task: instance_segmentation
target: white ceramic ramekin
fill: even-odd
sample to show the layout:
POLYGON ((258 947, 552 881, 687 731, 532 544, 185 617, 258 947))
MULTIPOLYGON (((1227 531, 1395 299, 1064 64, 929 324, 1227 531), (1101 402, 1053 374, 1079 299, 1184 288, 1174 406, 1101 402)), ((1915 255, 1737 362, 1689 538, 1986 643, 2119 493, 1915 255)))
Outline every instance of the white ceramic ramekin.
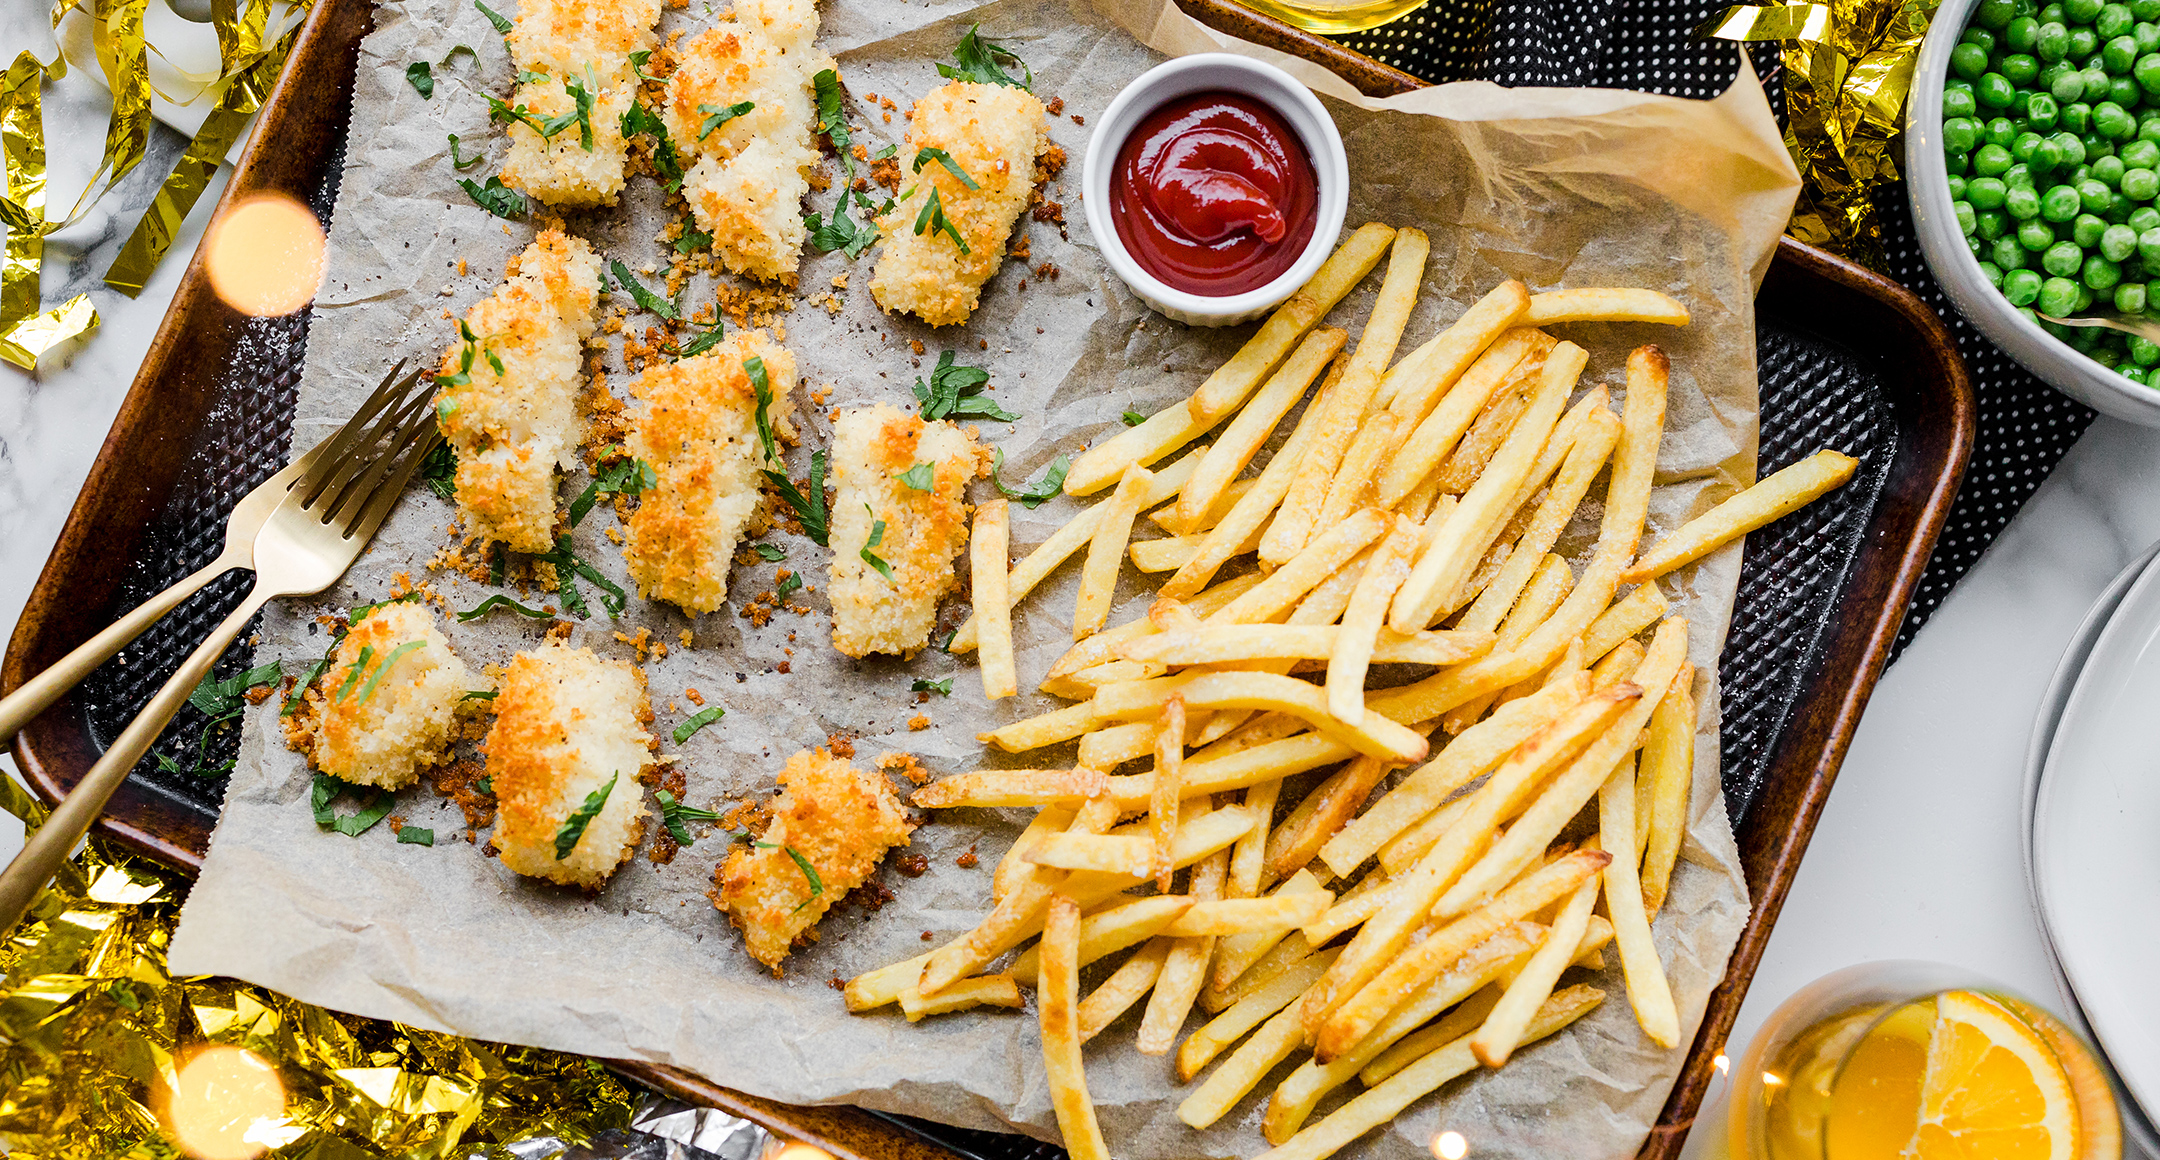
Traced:
POLYGON ((2069 396, 2108 415, 2144 426, 2160 428, 2160 389, 2132 382, 2087 357, 2025 317, 1989 284, 1965 241, 1954 213, 1942 140, 1942 99, 1950 57, 1979 0, 1941 0, 1919 56, 1908 103, 1904 139, 1908 198, 1923 256, 1953 305, 1983 334, 2029 370, 2069 396))
POLYGON ((1333 120, 1312 92, 1281 69, 1235 54, 1209 53, 1171 59, 1135 79, 1109 104, 1089 142, 1083 169, 1084 206, 1090 230, 1109 267, 1142 301, 1169 318, 1194 326, 1228 326, 1252 320, 1284 301, 1309 279, 1334 248, 1347 213, 1348 175, 1347 154, 1333 120), (1174 289, 1148 273, 1125 249, 1112 217, 1110 183, 1120 149, 1139 122, 1165 102, 1194 93, 1223 89, 1259 99, 1280 115, 1298 135, 1314 165, 1317 179, 1317 219, 1306 249, 1286 272, 1259 289, 1231 296, 1211 297, 1174 289))

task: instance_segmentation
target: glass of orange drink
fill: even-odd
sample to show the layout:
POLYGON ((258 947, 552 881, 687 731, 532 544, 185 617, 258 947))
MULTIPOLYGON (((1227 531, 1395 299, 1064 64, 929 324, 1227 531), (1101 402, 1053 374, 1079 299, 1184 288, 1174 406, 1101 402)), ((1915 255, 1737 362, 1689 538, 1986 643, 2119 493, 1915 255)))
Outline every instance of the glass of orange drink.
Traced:
POLYGON ((2090 1048, 2057 1018, 2000 986, 1961 969, 1923 962, 1881 962, 1838 971, 1799 991, 1768 1019, 1735 1069, 1729 1129, 1733 1156, 1762 1160, 2120 1160, 2122 1132, 2114 1092, 2090 1048))

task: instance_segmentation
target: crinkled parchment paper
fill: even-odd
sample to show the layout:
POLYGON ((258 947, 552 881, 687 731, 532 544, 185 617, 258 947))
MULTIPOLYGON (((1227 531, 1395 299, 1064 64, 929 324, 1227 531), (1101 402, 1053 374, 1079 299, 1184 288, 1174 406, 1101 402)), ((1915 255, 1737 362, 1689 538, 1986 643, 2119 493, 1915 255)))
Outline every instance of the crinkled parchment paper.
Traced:
MULTIPOLYGON (((969 325, 937 332, 879 314, 867 292, 870 258, 808 257, 785 337, 828 406, 911 399, 907 386, 944 347, 992 370, 996 398, 1021 421, 983 426, 1017 477, 1117 430, 1124 410, 1153 411, 1189 393, 1249 332, 1190 330, 1147 313, 1097 262, 1075 196, 1090 125, 1123 83, 1168 54, 1222 48, 1275 58, 1327 95, 1351 154, 1351 226, 1373 219, 1425 228, 1434 246, 1406 352, 1506 276, 1539 288, 1607 284, 1655 286, 1691 305, 1691 327, 1567 326, 1561 332, 1592 351, 1585 383, 1621 387, 1626 349, 1653 340, 1670 351, 1674 374, 1652 535, 1754 477, 1757 411, 1751 295, 1791 205, 1797 182, 1752 75, 1710 103, 1601 90, 1512 90, 1466 83, 1370 102, 1318 68, 1216 36, 1160 0, 829 3, 822 40, 841 62, 857 139, 875 150, 904 131, 868 94, 910 107, 973 20, 1027 58, 1043 95, 1065 101, 1052 133, 1072 162, 1048 192, 1066 221, 1024 223, 1031 259, 1009 261, 969 325)), ((990 870, 1022 819, 992 811, 943 812, 916 831, 926 875, 882 874, 894 897, 878 911, 846 902, 774 980, 703 897, 726 840, 707 836, 662 868, 639 854, 595 897, 516 877, 464 840, 458 815, 423 787, 402 793, 397 812, 441 836, 435 848, 394 844, 385 826, 356 840, 316 829, 307 806, 309 771, 280 743, 274 700, 254 710, 209 859, 171 950, 174 971, 235 975, 329 1007, 492 1039, 680 1065, 743 1091, 798 1103, 848 1102, 967 1125, 1056 1136, 1032 1012, 973 1012, 909 1024, 893 1011, 850 1017, 829 982, 946 942, 985 914, 990 870)), ((490 291, 531 229, 486 216, 455 186, 445 134, 502 160, 479 93, 506 91, 511 71, 499 39, 470 5, 385 0, 363 49, 347 164, 299 404, 295 440, 310 444, 343 418, 396 357, 434 360, 454 333, 447 320, 490 291), (406 64, 474 46, 443 67, 431 102, 405 83, 406 64)), ((693 686, 729 714, 678 748, 693 805, 768 793, 787 754, 846 732, 864 757, 903 748, 940 774, 1013 759, 983 753, 976 731, 1054 707, 1046 697, 983 703, 971 656, 851 661, 832 652, 824 604, 826 550, 777 532, 788 559, 736 568, 735 597, 773 589, 779 566, 806 571, 812 615, 780 614, 761 628, 727 610, 692 622, 674 608, 635 601, 620 621, 582 621, 571 638, 614 657, 632 654, 614 635, 644 627, 672 646, 687 629, 696 644, 646 664, 662 734, 696 709, 682 694, 693 686), (948 676, 954 695, 918 704, 908 682, 948 676)), ((1422 1103, 1359 1148, 1409 1160, 1442 1125, 1466 1132, 1482 1156, 1632 1155, 1665 1099, 1682 1052, 1653 1050, 1634 1025, 1614 968, 1602 981, 1612 998, 1582 1024, 1422 1103)), ((1749 908, 1717 785, 1717 713, 1703 713, 1690 840, 1657 931, 1689 1040, 1749 908)), ((1088 1081, 1119 1157, 1230 1156, 1258 1152, 1258 1097, 1204 1134, 1179 1124, 1169 1062, 1132 1051, 1131 1017, 1090 1045, 1088 1081)), ((401 570, 470 607, 489 590, 425 563, 452 538, 449 506, 415 488, 352 574, 320 600, 271 609, 260 649, 295 670, 323 650, 316 614, 383 596, 401 570)), ((635 270, 657 260, 668 214, 652 181, 635 179, 621 209, 571 216, 568 226, 635 270)), ((1715 667, 1740 562, 1729 549, 1681 577, 1703 705, 1715 710, 1715 667)), ((1024 688, 1068 645, 1075 570, 1068 568, 1015 612, 1024 688)), ((504 616, 445 629, 475 670, 536 644, 544 627, 504 616)), ((1016 552, 1038 542, 1079 507, 1065 498, 1013 516, 1016 552)), ((580 551, 621 577, 604 507, 576 531, 580 551)), ((791 453, 797 478, 830 425, 801 397, 805 447, 791 453)), ((1117 620, 1139 614, 1153 586, 1128 571, 1117 620)), ((1374 277, 1335 314, 1355 331, 1369 307, 1374 277)), ((665 28, 697 28, 712 20, 702 3, 667 13, 665 28)), ((1562 545, 1580 559, 1592 511, 1562 545)), ((697 278, 685 302, 710 302, 711 282, 697 278)))

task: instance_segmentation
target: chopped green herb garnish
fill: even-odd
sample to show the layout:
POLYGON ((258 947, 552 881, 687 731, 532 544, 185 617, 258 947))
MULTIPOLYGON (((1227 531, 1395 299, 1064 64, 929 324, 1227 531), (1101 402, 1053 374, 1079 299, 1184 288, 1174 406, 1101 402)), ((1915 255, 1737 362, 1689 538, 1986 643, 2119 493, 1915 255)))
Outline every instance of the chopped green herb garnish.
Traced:
POLYGON ((589 794, 581 805, 568 816, 555 836, 554 843, 555 855, 558 861, 566 859, 573 850, 592 820, 596 817, 604 806, 619 777, 619 773, 613 774, 605 785, 589 794))
MULTIPOLYGON (((891 566, 870 549, 880 546, 887 526, 885 521, 874 519, 872 528, 864 547, 859 550, 859 557, 882 575, 888 583, 896 583, 891 566)), ((866 511, 871 511, 869 505, 865 504, 866 511)))
POLYGON ((640 104, 635 103, 621 116, 621 130, 625 137, 642 134, 654 137, 655 143, 652 156, 655 168, 663 179, 663 186, 669 192, 674 192, 680 188, 685 172, 680 156, 670 136, 664 121, 640 104))
POLYGON ((293 716, 303 706, 305 691, 327 671, 332 663, 336 645, 334 640, 330 647, 330 653, 312 663, 296 680, 281 706, 280 717, 293 716))
POLYGON ((878 212, 862 192, 844 187, 828 225, 819 213, 805 213, 804 218, 811 246, 819 252, 844 251, 851 260, 859 257, 877 240, 877 230, 866 224, 858 224, 846 211, 851 198, 872 219, 878 212))
POLYGON ((820 546, 827 546, 829 537, 829 515, 824 492, 824 480, 827 462, 826 451, 817 451, 812 453, 808 493, 798 490, 783 471, 770 469, 764 471, 765 476, 780 492, 783 498, 795 512, 807 536, 820 546))
POLYGON ((760 542, 750 545, 762 559, 768 562, 777 562, 786 558, 786 550, 781 546, 774 544, 760 542))
POLYGON ((499 34, 508 35, 514 30, 514 25, 511 21, 492 10, 480 0, 474 0, 474 5, 489 21, 499 34))
POLYGON ((926 200, 914 223, 913 232, 919 236, 931 232, 943 232, 950 237, 962 254, 971 254, 971 249, 947 216, 939 192, 935 187, 931 187, 926 200))
POLYGON ((371 645, 363 645, 361 652, 350 666, 337 692, 332 700, 340 703, 350 694, 361 679, 364 672, 372 661, 373 649, 371 645))
POLYGON ((543 83, 548 79, 548 74, 543 71, 536 71, 520 68, 517 73, 516 80, 519 85, 543 83))
POLYGON ((489 582, 491 586, 501 587, 504 583, 507 559, 507 545, 498 541, 493 546, 490 563, 489 582))
POLYGON ((685 720, 674 729, 672 734, 675 744, 681 745, 697 732, 724 716, 724 709, 716 705, 704 708, 685 720))
POLYGON ((681 234, 673 244, 673 249, 680 255, 686 256, 699 250, 709 248, 713 241, 713 236, 709 233, 697 230, 689 220, 684 220, 681 234))
POLYGON ((394 799, 379 788, 359 787, 328 774, 317 772, 312 783, 310 800, 313 818, 317 825, 353 837, 363 834, 387 816, 394 804, 394 799), (342 792, 362 793, 360 811, 353 814, 340 816, 333 810, 333 802, 342 792))
POLYGON ((934 693, 948 697, 952 694, 953 678, 948 677, 940 680, 934 680, 918 678, 911 683, 910 691, 921 693, 934 693))
POLYGON ((446 442, 437 444, 421 462, 420 474, 431 490, 441 498, 447 501, 455 500, 455 479, 458 466, 458 459, 454 450, 446 442))
POLYGON ((723 817, 718 812, 692 807, 677 800, 668 790, 656 790, 654 796, 660 807, 663 824, 672 839, 680 846, 693 845, 694 839, 685 828, 685 823, 695 821, 719 821, 723 817))
POLYGON ((616 280, 631 296, 641 309, 670 321, 679 320, 680 315, 674 304, 668 299, 652 292, 636 280, 622 261, 616 259, 609 264, 616 280))
POLYGON ((933 490, 935 483, 935 469, 933 464, 926 462, 917 464, 894 476, 911 489, 927 492, 933 490))
POLYGON ((499 177, 491 175, 484 186, 475 183, 469 179, 461 179, 458 184, 465 190, 475 203, 495 216, 513 220, 523 216, 528 208, 525 198, 516 191, 504 186, 499 177))
POLYGON ((414 640, 402 643, 385 656, 372 673, 360 694, 360 703, 364 704, 368 702, 376 691, 381 681, 398 660, 405 655, 426 645, 426 640, 414 640))
POLYGON ((1125 426, 1129 427, 1138 426, 1146 420, 1147 416, 1134 410, 1128 409, 1123 412, 1121 417, 1125 426))
POLYGON ((462 694, 460 701, 478 700, 493 701, 498 695, 499 690, 469 690, 462 694))
POLYGON ((468 45, 460 43, 453 46, 437 63, 447 67, 460 51, 472 57, 477 64, 478 56, 477 51, 468 45))
POLYGON ((1004 422, 1015 422, 1020 416, 1003 411, 986 393, 990 376, 986 369, 955 365, 955 351, 945 350, 930 374, 927 387, 922 379, 917 379, 912 389, 919 402, 922 417, 928 421, 952 417, 983 418, 1004 422))
MULTIPOLYGON (((514 105, 488 94, 482 94, 490 109, 490 121, 503 123, 522 122, 544 138, 549 135, 546 130, 548 122, 542 120, 523 102, 514 105)), ((541 80, 545 77, 534 76, 533 80, 541 80)), ((521 74, 522 81, 526 74, 521 74)))
POLYGON ((486 617, 490 613, 499 609, 506 609, 528 618, 541 619, 549 617, 549 612, 524 605, 506 595, 498 594, 489 597, 473 608, 454 614, 460 623, 466 623, 486 617))
POLYGON ((872 160, 885 160, 894 157, 897 152, 897 145, 889 143, 870 155, 872 160))
POLYGON ((803 587, 803 582, 798 574, 792 572, 779 582, 776 594, 777 599, 784 600, 790 595, 803 587))
POLYGON ((492 784, 492 775, 485 777, 474 783, 474 789, 478 792, 492 795, 494 792, 494 788, 492 784))
POLYGON ((1002 447, 994 452, 992 478, 994 485, 1007 497, 1018 501, 1031 510, 1056 497, 1061 491, 1069 470, 1069 458, 1061 454, 1055 458, 1039 481, 1025 484, 1016 489, 1003 483, 1000 476, 1003 459, 1002 447))
POLYGON ((991 83, 1032 90, 1032 71, 1023 60, 997 42, 979 36, 980 25, 976 24, 962 37, 955 51, 956 65, 937 64, 937 71, 941 77, 980 83, 991 83), (1000 61, 1008 61, 1021 67, 1026 76, 1025 82, 1013 77, 1001 67, 1000 61))
POLYGON ((402 594, 379 601, 359 605, 350 610, 347 615, 347 626, 359 624, 377 609, 394 604, 411 603, 419 600, 423 594, 420 590, 415 589, 402 594))
POLYGON ((579 618, 589 616, 589 610, 576 586, 576 578, 581 577, 593 583, 602 590, 601 602, 611 618, 620 616, 627 605, 627 595, 621 587, 610 580, 575 552, 571 545, 570 537, 566 534, 558 537, 555 550, 534 559, 551 564, 556 570, 558 592, 566 609, 579 618))
POLYGON ((433 847, 435 835, 432 829, 408 825, 398 828, 396 841, 400 844, 415 844, 429 847, 433 847))
POLYGON ((216 679, 213 674, 204 678, 188 697, 188 704, 210 717, 217 719, 244 709, 246 692, 261 685, 276 681, 283 675, 280 663, 274 661, 222 680, 216 679))
POLYGON ((774 399, 768 373, 761 356, 752 356, 742 361, 742 366, 753 387, 756 400, 755 422, 764 463, 769 467, 779 461, 779 452, 775 441, 773 424, 768 411, 774 399))
POLYGON ((659 81, 664 78, 655 77, 644 72, 644 68, 654 50, 646 49, 630 52, 627 58, 637 76, 644 80, 651 81, 659 81))
POLYGON ((773 843, 758 840, 755 844, 758 848, 769 849, 779 848, 784 850, 800 869, 811 888, 811 899, 807 899, 795 909, 799 910, 824 893, 824 886, 816 870, 804 856, 791 846, 779 846, 773 843))
POLYGON ((459 150, 460 137, 454 134, 447 134, 454 170, 461 172, 480 164, 485 160, 484 156, 476 154, 473 158, 467 159, 461 157, 459 150))
POLYGON ((688 345, 679 347, 676 352, 677 359, 684 359, 697 356, 717 345, 725 336, 724 324, 716 322, 711 328, 697 335, 688 345))
POLYGON ((657 476, 651 466, 643 460, 619 455, 608 462, 570 506, 568 513, 570 527, 576 527, 603 494, 637 495, 658 486, 657 476))
POLYGON ((406 71, 406 78, 413 88, 425 99, 431 100, 435 84, 430 63, 425 60, 410 63, 406 71))
POLYGON ((912 165, 912 171, 919 173, 926 162, 934 160, 940 164, 953 176, 970 190, 979 190, 980 186, 963 170, 947 151, 934 147, 923 147, 918 150, 912 165))
POLYGON ((698 140, 702 141, 727 122, 747 114, 755 108, 754 102, 744 101, 725 107, 709 104, 699 104, 698 112, 707 116, 700 126, 698 140))
POLYGON ((542 138, 549 138, 575 124, 579 126, 581 147, 589 153, 595 148, 590 116, 596 100, 597 83, 594 78, 592 67, 587 64, 585 82, 581 84, 574 79, 566 78, 564 82, 565 93, 573 99, 573 109, 550 119, 542 129, 542 138))
POLYGON ((824 69, 813 76, 813 86, 819 117, 818 131, 827 136, 840 160, 843 168, 852 185, 853 167, 851 134, 846 124, 843 112, 843 93, 835 69, 824 69))

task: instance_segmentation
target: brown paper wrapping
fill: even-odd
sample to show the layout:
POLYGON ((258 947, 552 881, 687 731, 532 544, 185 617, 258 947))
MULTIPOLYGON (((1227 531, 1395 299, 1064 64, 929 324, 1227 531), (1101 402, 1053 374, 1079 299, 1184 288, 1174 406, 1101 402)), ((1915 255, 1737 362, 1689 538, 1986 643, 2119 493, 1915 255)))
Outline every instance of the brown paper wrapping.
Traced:
MULTIPOLYGON (((1691 305, 1691 327, 1568 326, 1592 355, 1585 382, 1622 386, 1624 352, 1645 340, 1663 344, 1675 368, 1652 535, 1754 478, 1757 421, 1752 296, 1792 202, 1796 178, 1751 74, 1718 101, 1694 102, 1613 91, 1512 90, 1466 83, 1370 102, 1312 66, 1217 36, 1157 0, 856 5, 834 0, 821 41, 841 62, 857 139, 874 151, 904 131, 863 97, 909 103, 940 83, 932 67, 976 20, 1032 65, 1040 94, 1065 101, 1051 132, 1072 163, 1047 192, 1066 220, 1025 225, 1035 271, 1011 261, 968 326, 936 332, 877 312, 865 289, 871 258, 806 257, 800 286, 809 300, 848 274, 834 313, 806 303, 783 319, 807 385, 831 392, 825 407, 910 399, 906 386, 947 346, 991 370, 996 398, 1021 421, 983 426, 1013 478, 1118 430, 1124 410, 1154 411, 1185 396, 1245 333, 1187 329, 1146 312, 1099 264, 1075 196, 1090 125, 1121 86, 1169 53, 1227 48, 1283 62, 1327 95, 1352 157, 1351 225, 1373 218, 1427 229, 1434 248, 1405 352, 1509 275, 1539 287, 1609 284, 1655 286, 1691 305)), ((324 1005, 482 1037, 675 1064, 751 1093, 799 1103, 848 1102, 962 1125, 1055 1135, 1032 1013, 972 1012, 908 1025, 895 1011, 849 1017, 828 981, 915 954, 971 927, 986 911, 989 871, 1023 819, 997 810, 942 812, 915 834, 928 873, 882 876, 894 896, 879 909, 844 903, 776 980, 760 970, 703 896, 726 841, 708 836, 661 868, 639 856, 594 897, 520 879, 460 840, 425 848, 318 832, 307 808, 308 770, 279 741, 274 702, 253 713, 210 857, 172 948, 174 969, 237 975, 324 1005)), ((504 150, 476 93, 506 88, 510 69, 477 12, 389 0, 362 51, 351 143, 295 431, 303 444, 334 426, 397 356, 435 357, 464 308, 487 291, 530 232, 486 216, 456 191, 443 134, 486 144, 492 172, 504 150), (402 70, 459 42, 484 46, 479 64, 438 71, 437 100, 420 102, 402 70)), ((727 611, 696 620, 635 599, 620 622, 584 621, 572 637, 612 656, 632 655, 617 633, 696 641, 647 664, 662 733, 696 710, 681 694, 693 686, 729 714, 678 748, 695 806, 768 793, 787 754, 844 731, 863 757, 905 749, 938 773, 1022 760, 983 753, 976 731, 1056 706, 1044 696, 983 703, 971 658, 851 661, 830 651, 823 548, 777 533, 788 560, 737 567, 735 598, 772 588, 776 566, 807 571, 815 612, 756 625, 727 611), (955 693, 918 705, 909 681, 949 676, 955 693)), ((1643 1039, 1609 971, 1611 1002, 1569 1031, 1417 1105, 1359 1151, 1411 1160, 1442 1126, 1464 1132, 1480 1156, 1627 1156, 1654 1121, 1682 1058, 1643 1039)), ((1748 910, 1718 786, 1715 664, 1736 583, 1739 553, 1725 550, 1668 588, 1690 622, 1703 712, 1690 839, 1657 931, 1689 1040, 1748 910)), ((1179 1124, 1168 1060, 1133 1052, 1130 1017, 1089 1046, 1087 1075, 1114 1153, 1124 1158, 1245 1156, 1261 1150, 1256 1099, 1204 1134, 1179 1124)), ((416 489, 347 579, 317 602, 273 608, 263 624, 263 654, 303 661, 322 652, 315 614, 384 595, 396 571, 429 580, 461 609, 490 590, 421 564, 450 539, 448 506, 416 489)), ((650 182, 637 181, 620 209, 572 218, 570 226, 634 269, 660 256, 652 238, 671 217, 650 182)), ((1068 644, 1074 578, 1067 568, 1016 609, 1016 647, 1026 688, 1068 644)), ((541 629, 500 619, 444 628, 474 670, 535 644, 541 629)), ((1013 516, 1015 552, 1040 541, 1081 505, 1065 498, 1013 516)), ((461 829, 452 810, 418 788, 401 794, 399 813, 447 838, 461 829)), ((801 398, 805 447, 791 453, 796 477, 829 436, 827 415, 801 398)), ((622 577, 599 512, 577 530, 581 552, 622 577)), ((1127 572, 1114 622, 1138 615, 1153 587, 1127 572)), ((1355 331, 1371 302, 1372 278, 1335 315, 1355 331)), ((1580 558, 1594 510, 1562 543, 1580 558)), ((703 12, 670 12, 664 27, 704 25, 703 12)), ((710 301, 701 277, 684 301, 710 301)))

